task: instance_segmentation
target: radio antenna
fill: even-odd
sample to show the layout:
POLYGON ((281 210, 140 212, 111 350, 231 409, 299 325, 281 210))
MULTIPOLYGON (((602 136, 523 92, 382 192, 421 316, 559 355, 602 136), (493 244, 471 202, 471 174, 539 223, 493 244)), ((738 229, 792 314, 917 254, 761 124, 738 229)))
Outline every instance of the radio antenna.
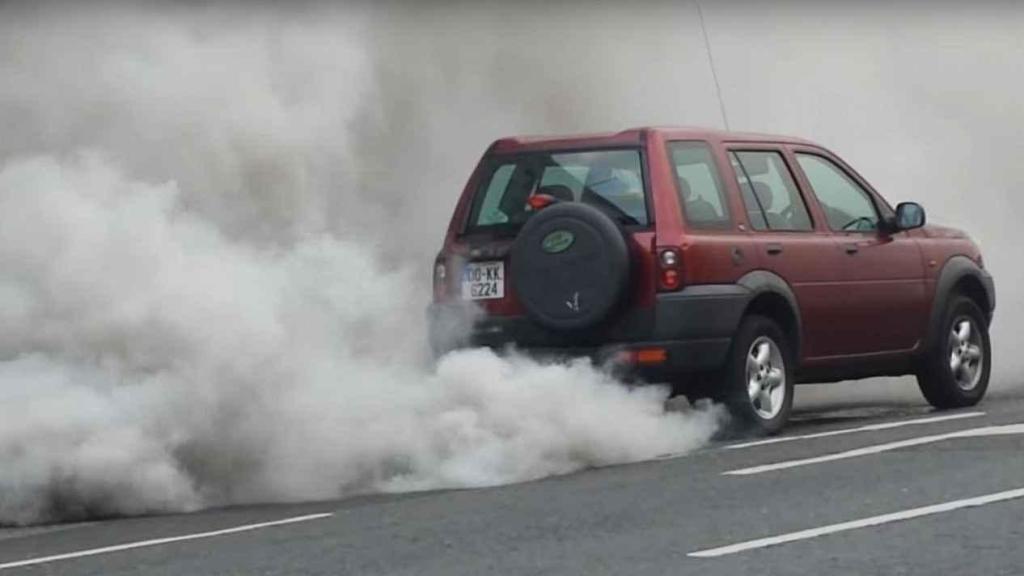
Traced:
POLYGON ((710 69, 714 82, 715 90, 719 105, 723 123, 726 130, 730 129, 722 92, 714 61, 710 42, 702 9, 699 0, 693 0, 697 10, 701 27, 710 69))

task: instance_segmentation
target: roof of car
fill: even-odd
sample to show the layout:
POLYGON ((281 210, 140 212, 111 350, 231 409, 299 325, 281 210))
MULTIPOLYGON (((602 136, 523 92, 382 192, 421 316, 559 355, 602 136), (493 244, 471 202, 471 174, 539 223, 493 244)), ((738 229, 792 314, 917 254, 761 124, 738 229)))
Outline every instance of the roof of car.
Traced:
POLYGON ((506 137, 495 141, 491 148, 493 152, 506 153, 529 150, 626 146, 640 144, 647 133, 654 133, 665 138, 685 140, 704 140, 708 141, 781 143, 817 146, 817 144, 808 140, 788 136, 735 132, 703 128, 687 127, 663 127, 647 126, 612 132, 566 135, 543 135, 506 137))

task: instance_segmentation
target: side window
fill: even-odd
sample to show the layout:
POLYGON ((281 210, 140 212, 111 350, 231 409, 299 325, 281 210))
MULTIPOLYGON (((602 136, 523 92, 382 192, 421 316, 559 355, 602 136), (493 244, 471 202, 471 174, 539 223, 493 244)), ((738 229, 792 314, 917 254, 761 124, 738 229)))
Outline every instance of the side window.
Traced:
POLYGON ((878 229, 879 217, 877 211, 868 193, 853 180, 841 169, 828 159, 810 154, 797 154, 797 159, 825 213, 830 228, 839 231, 871 231, 878 229))
POLYGON ((709 146, 705 142, 687 141, 669 142, 669 149, 680 199, 686 221, 695 228, 724 228, 730 226, 731 220, 723 194, 719 174, 714 163, 709 146))
POLYGON ((781 154, 773 151, 739 151, 730 153, 730 159, 739 183, 745 208, 752 226, 756 230, 809 231, 814 228, 803 199, 781 154))

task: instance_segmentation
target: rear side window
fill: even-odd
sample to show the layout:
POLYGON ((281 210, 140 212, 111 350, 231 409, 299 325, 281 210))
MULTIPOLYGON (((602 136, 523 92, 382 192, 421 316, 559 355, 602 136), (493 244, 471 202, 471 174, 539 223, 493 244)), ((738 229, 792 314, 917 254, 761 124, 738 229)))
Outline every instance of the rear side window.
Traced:
POLYGON ((474 196, 466 232, 486 231, 515 233, 534 212, 527 201, 533 195, 543 194, 552 197, 558 202, 580 202, 594 205, 623 225, 645 225, 649 223, 646 195, 639 149, 573 152, 539 152, 489 158, 481 184, 474 196))
POLYGON ((819 156, 807 154, 797 154, 798 161, 824 211, 831 230, 860 231, 872 231, 878 228, 879 216, 868 193, 835 164, 828 160, 819 156))
POLYGON ((724 228, 730 226, 730 215, 723 195, 721 181, 709 147, 706 143, 694 141, 676 141, 668 144, 678 192, 686 221, 694 228, 724 228))
POLYGON ((730 153, 730 157, 742 194, 744 205, 752 226, 755 230, 808 231, 814 229, 803 199, 781 154, 773 151, 739 151, 730 153))

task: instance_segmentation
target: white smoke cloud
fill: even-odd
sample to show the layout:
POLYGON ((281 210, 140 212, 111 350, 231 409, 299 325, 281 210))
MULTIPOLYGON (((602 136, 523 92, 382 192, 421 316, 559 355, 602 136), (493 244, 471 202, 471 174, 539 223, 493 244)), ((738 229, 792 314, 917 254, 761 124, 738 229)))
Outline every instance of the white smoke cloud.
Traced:
MULTIPOLYGON (((364 492, 495 485, 693 449, 707 440, 717 426, 717 410, 666 414, 664 388, 629 389, 586 362, 554 366, 480 350, 449 354, 434 367, 425 358, 423 305, 430 288, 405 261, 383 266, 372 236, 373 206, 350 191, 338 190, 348 204, 332 204, 336 183, 315 172, 318 161, 347 151, 313 149, 342 142, 335 134, 319 143, 320 130, 341 130, 339 125, 301 129, 273 120, 288 92, 239 81, 252 110, 206 111, 206 87, 165 83, 158 72, 177 52, 211 54, 212 61, 190 57, 193 78, 217 68, 221 37, 209 45, 193 40, 156 49, 157 66, 102 85, 86 106, 74 94, 42 93, 80 110, 65 120, 120 102, 116 118, 91 140, 58 123, 68 140, 39 144, 52 152, 32 155, 23 143, 0 164, 0 494, 0 525, 123 514, 187 510, 231 503, 329 498, 364 492), (143 134, 184 124, 190 128, 147 143, 143 134), (331 220, 315 217, 331 204, 339 208, 331 220), (155 94, 176 88, 165 106, 155 94)), ((27 105, 42 119, 60 119, 20 94, 41 91, 29 82, 0 102, 0 115, 27 105)), ((31 46, 3 63, 9 71, 33 62, 31 46)), ((114 50, 93 57, 101 70, 126 55, 114 50)), ((332 99, 315 91, 295 97, 325 104, 332 99)), ((133 31, 128 45, 153 49, 133 31)), ((227 62, 251 57, 247 49, 226 55, 227 62)), ((54 78, 45 73, 35 80, 44 86, 54 78)))
POLYGON ((367 245, 323 236, 282 248, 261 248, 230 240, 183 206, 175 184, 155 186, 133 181, 99 156, 88 155, 60 161, 46 157, 10 161, 0 172, 0 292, 3 296, 0 342, 6 361, 0 364, 0 522, 22 523, 87 515, 187 509, 210 504, 333 497, 356 492, 487 485, 530 479, 605 463, 630 461, 699 446, 715 428, 713 411, 685 418, 663 412, 663 389, 630 391, 587 363, 551 366, 477 350, 449 355, 433 370, 419 360, 422 310, 409 308, 419 287, 406 273, 381 270, 367 245))

